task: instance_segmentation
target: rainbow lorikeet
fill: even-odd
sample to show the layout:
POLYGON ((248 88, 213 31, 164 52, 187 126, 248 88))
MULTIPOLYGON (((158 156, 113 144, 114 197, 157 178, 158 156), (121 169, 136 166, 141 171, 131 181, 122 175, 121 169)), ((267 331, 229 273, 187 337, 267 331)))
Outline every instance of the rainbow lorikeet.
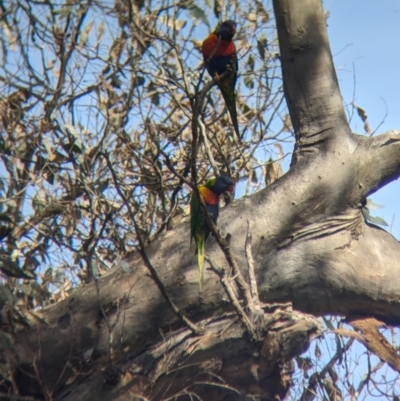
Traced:
POLYGON ((234 42, 232 41, 233 37, 236 32, 236 22, 232 20, 227 20, 219 24, 215 30, 203 41, 202 48, 202 52, 205 64, 209 73, 213 78, 217 78, 217 82, 229 111, 235 131, 239 139, 240 139, 237 117, 235 93, 235 87, 237 78, 238 62, 236 50, 234 42), (223 74, 227 71, 228 67, 232 70, 223 80, 218 80, 219 76, 223 74))
MULTIPOLYGON (((199 199, 193 191, 191 198, 190 206, 191 220, 191 238, 193 238, 196 244, 200 277, 199 282, 200 286, 200 290, 202 292, 204 267, 205 249, 205 242, 210 233, 210 230, 207 224, 206 219, 201 209, 199 199)), ((231 178, 223 175, 205 182, 205 185, 199 187, 199 192, 205 203, 208 212, 215 223, 216 223, 218 218, 220 197, 224 192, 228 192, 232 193, 234 189, 234 184, 231 178)))

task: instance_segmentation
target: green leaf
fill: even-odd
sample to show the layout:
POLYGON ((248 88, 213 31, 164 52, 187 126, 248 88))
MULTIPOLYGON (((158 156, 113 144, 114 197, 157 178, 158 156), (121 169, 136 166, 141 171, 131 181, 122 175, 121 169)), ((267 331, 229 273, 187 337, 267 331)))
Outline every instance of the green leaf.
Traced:
POLYGON ((87 34, 84 30, 82 33, 81 31, 79 44, 81 47, 84 46, 86 44, 88 37, 88 32, 87 34))
POLYGON ((53 185, 56 183, 57 183, 59 175, 58 169, 53 165, 47 165, 43 170, 42 172, 45 179, 49 184, 53 185))
POLYGON ((383 208, 384 206, 377 204, 370 198, 368 198, 365 207, 366 207, 370 210, 375 210, 383 208))
POLYGON ((21 142, 16 146, 15 151, 17 157, 22 158, 25 156, 27 149, 27 143, 25 142, 21 142))
POLYGON ((204 10, 196 6, 195 6, 191 8, 190 7, 189 12, 194 19, 198 19, 200 20, 210 28, 210 25, 208 19, 204 10))
POLYGON ((75 137, 78 138, 80 138, 80 134, 79 132, 73 125, 69 124, 65 124, 64 127, 67 131, 75 137))
POLYGON ((145 78, 141 76, 137 75, 134 79, 134 82, 133 86, 134 88, 144 85, 145 81, 145 78))
POLYGON ((375 224, 387 227, 389 226, 386 221, 382 218, 377 216, 373 216, 371 215, 369 210, 367 207, 363 207, 362 210, 364 217, 367 221, 373 224, 375 224))
POLYGON ((260 56, 262 60, 265 60, 265 45, 266 43, 262 40, 257 40, 257 48, 260 56))
POLYGON ((2 213, 0 213, 0 221, 6 222, 8 223, 12 223, 12 219, 10 218, 8 214, 2 213))
POLYGON ((221 5, 219 1, 218 0, 214 0, 214 8, 213 6, 214 13, 216 18, 219 19, 221 14, 221 5))
MULTIPOLYGON (((213 106, 214 108, 215 104, 214 101, 211 95, 209 95, 208 98, 208 102, 212 108, 213 106)), ((209 92, 210 94, 212 93, 210 92, 209 92)))
POLYGON ((50 266, 49 269, 48 267, 42 277, 43 282, 45 283, 51 281, 52 281, 52 274, 53 270, 50 266))
POLYGON ((178 31, 182 30, 186 25, 188 21, 176 19, 172 18, 164 17, 160 17, 160 21, 169 27, 178 31))
POLYGON ((257 12, 258 16, 262 16, 261 17, 262 22, 266 23, 269 22, 270 18, 268 11, 266 10, 261 2, 257 2, 257 12))
POLYGON ((98 191, 102 193, 108 188, 109 184, 109 179, 106 179, 100 183, 98 187, 98 191))
POLYGON ((265 184, 266 186, 270 185, 279 179, 283 174, 283 172, 281 162, 277 161, 273 161, 271 157, 268 161, 265 166, 265 184))
POLYGON ((111 86, 115 88, 120 89, 122 85, 122 81, 118 75, 113 75, 110 82, 111 86))
POLYGON ((369 209, 365 207, 362 208, 362 212, 364 216, 364 218, 368 221, 370 221, 371 216, 370 213, 369 209))
POLYGON ((69 154, 72 152, 82 154, 82 147, 78 140, 77 142, 75 139, 75 141, 67 143, 68 144, 61 144, 62 148, 69 154))
POLYGON ((40 262, 36 257, 29 255, 28 256, 27 254, 26 259, 23 267, 25 271, 26 270, 32 271, 38 267, 39 267, 41 263, 40 262))
POLYGON ((373 133, 369 125, 368 118, 368 116, 365 110, 362 108, 358 106, 353 103, 353 105, 356 109, 359 116, 364 124, 364 128, 367 134, 372 135, 373 133))
POLYGON ((46 208, 46 202, 45 202, 37 196, 39 195, 37 194, 36 193, 32 199, 32 206, 35 211, 35 212, 40 213, 46 208))
POLYGON ((253 169, 251 175, 251 182, 257 184, 258 180, 256 171, 257 170, 253 169))
POLYGON ((154 105, 159 106, 160 102, 160 96, 157 90, 158 89, 157 85, 153 82, 150 82, 147 88, 147 90, 151 96, 151 100, 154 105))
POLYGON ((244 83, 247 88, 252 89, 254 88, 254 80, 252 76, 247 75, 245 76, 244 77, 244 83))
POLYGON ((255 59, 253 55, 251 54, 250 54, 248 59, 248 63, 247 63, 251 71, 254 71, 255 63, 255 59))
POLYGON ((160 97, 158 92, 156 92, 151 96, 151 100, 152 102, 155 106, 159 106, 160 104, 160 97))
POLYGON ((39 155, 36 156, 36 161, 35 165, 34 170, 35 173, 39 173, 43 167, 44 167, 47 162, 47 159, 39 155))
POLYGON ((319 359, 321 357, 322 353, 320 348, 317 342, 315 348, 314 353, 316 358, 319 359))
POLYGON ((4 256, 3 255, 0 259, 0 268, 1 272, 10 277, 20 278, 33 279, 35 278, 35 276, 32 272, 28 271, 24 271, 20 269, 18 263, 15 262, 8 258, 4 256))
POLYGON ((71 4, 70 6, 66 6, 59 9, 57 9, 53 11, 53 15, 59 15, 64 18, 68 16, 71 12, 73 7, 71 4))
POLYGON ((370 216, 370 218, 369 220, 371 223, 383 226, 388 227, 389 225, 383 218, 376 216, 370 216))

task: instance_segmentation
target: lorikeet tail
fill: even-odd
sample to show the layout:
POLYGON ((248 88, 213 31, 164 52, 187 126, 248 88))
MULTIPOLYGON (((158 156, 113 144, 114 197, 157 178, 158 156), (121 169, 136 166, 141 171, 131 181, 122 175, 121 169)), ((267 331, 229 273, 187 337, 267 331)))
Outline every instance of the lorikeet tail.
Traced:
POLYGON ((203 238, 198 238, 197 243, 198 262, 199 270, 199 283, 200 291, 202 291, 203 287, 204 268, 205 254, 205 239, 203 238))
POLYGON ((232 122, 235 132, 239 140, 240 140, 240 134, 239 130, 237 117, 236 102, 235 95, 232 89, 230 88, 224 88, 224 83, 221 82, 220 89, 228 109, 232 122))

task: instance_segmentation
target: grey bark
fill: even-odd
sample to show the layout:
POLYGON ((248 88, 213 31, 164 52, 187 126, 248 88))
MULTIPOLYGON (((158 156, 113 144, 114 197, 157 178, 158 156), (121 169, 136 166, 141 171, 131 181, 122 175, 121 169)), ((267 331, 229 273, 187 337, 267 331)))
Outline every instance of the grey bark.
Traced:
MULTIPOLYGON (((284 396, 290 385, 291 358, 301 353, 320 330, 318 321, 282 306, 268 307, 267 302, 291 302, 297 311, 314 314, 363 314, 377 317, 393 324, 400 323, 400 244, 390 234, 365 222, 360 210, 367 196, 400 175, 400 135, 394 131, 372 139, 351 133, 344 112, 327 38, 325 19, 320 0, 274 0, 286 96, 296 135, 295 155, 290 171, 271 186, 250 197, 240 199, 221 211, 219 225, 223 232, 231 234, 231 250, 246 275, 245 241, 247 220, 253 220, 253 251, 258 289, 265 313, 264 340, 257 344, 252 343, 237 320, 216 275, 206 270, 203 294, 198 293, 198 274, 196 257, 189 249, 189 224, 185 223, 164 235, 145 250, 175 303, 192 321, 204 325, 205 335, 195 338, 173 315, 148 274, 139 255, 133 254, 127 259, 134 270, 130 275, 117 268, 99 280, 97 293, 95 283, 77 291, 69 298, 30 317, 30 328, 23 327, 10 317, 6 321, 8 329, 0 334, 0 347, 5 351, 1 366, 7 366, 17 388, 24 388, 24 393, 43 398, 43 388, 46 397, 67 400, 96 399, 101 392, 103 399, 165 399, 192 391, 205 399, 246 399, 244 393, 266 400, 284 396), (106 312, 107 324, 99 306, 106 312)), ((226 266, 225 258, 212 239, 207 245, 207 253, 216 266, 226 266)))

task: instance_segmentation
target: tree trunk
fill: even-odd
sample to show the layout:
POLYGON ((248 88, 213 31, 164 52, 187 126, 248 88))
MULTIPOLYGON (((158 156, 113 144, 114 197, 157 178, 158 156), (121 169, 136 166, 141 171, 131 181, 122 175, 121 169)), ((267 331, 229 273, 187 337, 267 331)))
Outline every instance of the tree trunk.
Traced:
MULTIPOLYGON (((163 400, 197 395, 201 399, 225 400, 248 399, 252 396, 263 400, 282 399, 290 387, 293 357, 302 353, 321 330, 318 320, 302 313, 375 316, 389 323, 400 323, 400 288, 398 281, 400 270, 400 244, 390 234, 365 222, 361 209, 367 196, 400 175, 400 134, 391 132, 372 139, 352 134, 345 116, 327 37, 325 18, 320 0, 274 0, 286 97, 296 136, 295 153, 290 171, 274 184, 252 196, 238 200, 221 211, 219 226, 223 232, 231 234, 230 249, 247 280, 245 245, 247 221, 252 221, 253 252, 257 282, 264 318, 258 342, 251 338, 236 314, 215 272, 205 271, 204 292, 199 294, 197 258, 189 248, 189 223, 182 224, 146 248, 146 254, 166 287, 168 294, 185 316, 202 328, 202 334, 195 336, 173 313, 155 285, 139 254, 132 254, 127 260, 132 268, 130 275, 118 268, 59 303, 40 312, 25 317, 29 327, 17 316, 5 313, 1 322, 9 331, 0 333, 3 356, 1 363, 3 376, 12 381, 20 394, 42 399, 77 400, 100 399, 111 400, 140 399, 163 400)), ((207 244, 207 254, 215 266, 227 266, 226 258, 212 238, 207 244)))

